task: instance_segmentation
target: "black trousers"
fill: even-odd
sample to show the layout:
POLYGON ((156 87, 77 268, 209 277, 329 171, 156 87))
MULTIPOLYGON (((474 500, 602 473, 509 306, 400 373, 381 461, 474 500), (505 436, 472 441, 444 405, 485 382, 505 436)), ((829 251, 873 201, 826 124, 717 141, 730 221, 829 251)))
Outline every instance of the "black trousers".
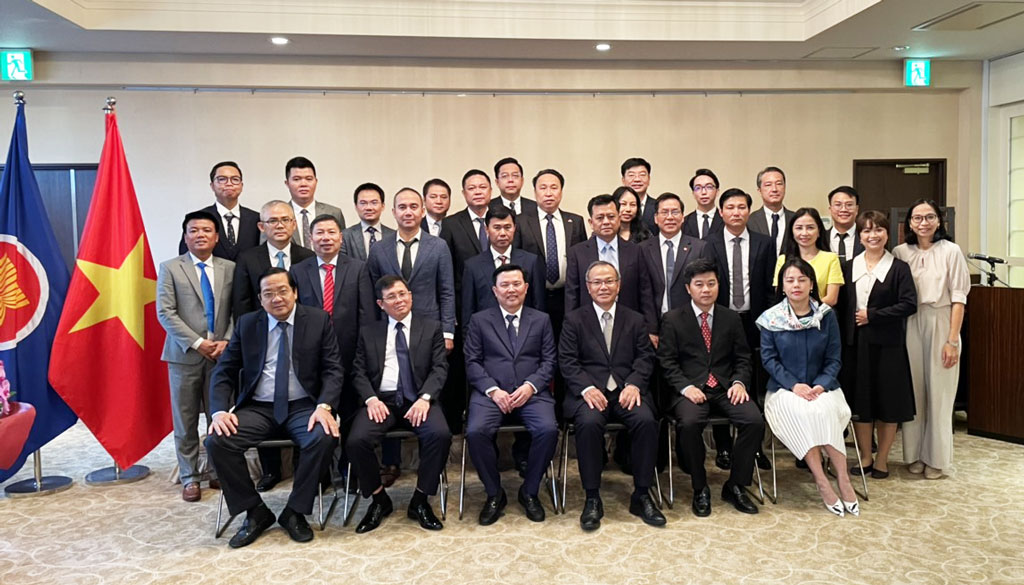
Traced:
POLYGON ((712 412, 722 413, 739 430, 732 454, 732 464, 729 481, 734 485, 749 486, 752 480, 755 453, 763 436, 765 423, 757 405, 751 400, 735 405, 730 403, 726 388, 720 386, 716 389, 702 388, 708 400, 701 404, 695 404, 685 397, 678 400, 673 408, 677 424, 677 449, 685 468, 690 470, 692 485, 695 492, 702 490, 708 483, 704 466, 705 450, 702 433, 712 412))
POLYGON ((293 486, 287 505, 297 513, 311 514, 320 479, 330 461, 331 454, 339 441, 327 433, 318 423, 311 431, 307 430, 309 419, 316 407, 311 399, 290 401, 287 419, 280 425, 274 420, 272 403, 252 401, 235 410, 238 420, 237 433, 229 436, 208 435, 205 444, 211 461, 217 473, 230 513, 234 515, 247 511, 263 502, 249 474, 244 452, 264 440, 279 438, 289 438, 297 444, 301 455, 294 475, 293 486))
POLYGON ((411 405, 407 404, 400 408, 389 407, 389 416, 380 424, 370 419, 365 408, 356 414, 345 447, 352 464, 363 497, 370 497, 381 485, 379 465, 374 446, 380 443, 386 433, 396 427, 411 430, 416 434, 419 444, 420 465, 418 470, 417 489, 430 496, 437 492, 440 476, 448 456, 452 436, 441 408, 436 404, 431 404, 426 418, 420 426, 414 428, 404 417, 411 405))
POLYGON ((604 411, 592 409, 581 397, 570 415, 575 426, 575 435, 578 463, 584 490, 600 488, 604 460, 603 455, 605 447, 604 435, 607 422, 621 422, 626 425, 629 438, 634 486, 638 489, 645 491, 651 486, 656 464, 658 445, 659 424, 649 400, 645 400, 630 411, 619 405, 619 392, 604 392, 609 404, 604 411))

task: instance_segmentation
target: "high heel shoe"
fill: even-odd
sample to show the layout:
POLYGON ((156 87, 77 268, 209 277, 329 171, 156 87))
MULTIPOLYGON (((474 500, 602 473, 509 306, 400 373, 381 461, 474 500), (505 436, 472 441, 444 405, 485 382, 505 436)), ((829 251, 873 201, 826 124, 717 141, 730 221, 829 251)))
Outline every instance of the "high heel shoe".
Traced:
POLYGON ((853 516, 859 516, 859 501, 855 500, 851 502, 842 501, 843 505, 846 511, 853 516))
POLYGON ((844 517, 844 510, 843 505, 841 499, 837 499, 835 503, 830 505, 826 504, 825 503, 825 507, 832 513, 840 517, 844 517))

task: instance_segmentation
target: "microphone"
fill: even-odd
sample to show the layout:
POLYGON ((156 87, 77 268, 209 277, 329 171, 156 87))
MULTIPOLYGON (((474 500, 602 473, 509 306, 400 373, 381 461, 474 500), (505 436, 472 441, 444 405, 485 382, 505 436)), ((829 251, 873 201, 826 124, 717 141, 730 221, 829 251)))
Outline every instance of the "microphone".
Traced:
POLYGON ((1007 262, 1004 259, 975 253, 968 254, 968 258, 982 261, 987 262, 991 264, 1002 264, 1007 262))

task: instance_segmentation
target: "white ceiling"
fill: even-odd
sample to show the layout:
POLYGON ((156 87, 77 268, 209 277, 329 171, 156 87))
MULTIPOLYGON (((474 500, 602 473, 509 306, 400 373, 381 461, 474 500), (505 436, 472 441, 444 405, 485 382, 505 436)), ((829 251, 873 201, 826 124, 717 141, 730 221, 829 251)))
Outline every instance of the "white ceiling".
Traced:
POLYGON ((1014 17, 977 31, 913 30, 915 26, 973 3, 965 0, 735 0, 729 2, 670 0, 520 0, 503 2, 488 0, 267 0, 261 4, 232 0, 195 0, 171 3, 152 0, 0 0, 0 47, 29 47, 38 51, 188 54, 359 56, 458 59, 538 59, 619 61, 701 60, 900 59, 910 56, 955 59, 986 59, 1024 51, 1024 16, 1014 17), (274 47, 267 41, 271 34, 283 34, 293 41, 286 47, 274 47), (605 54, 594 51, 595 42, 610 41, 614 48, 605 54), (909 44, 910 50, 899 54, 891 48, 909 44))

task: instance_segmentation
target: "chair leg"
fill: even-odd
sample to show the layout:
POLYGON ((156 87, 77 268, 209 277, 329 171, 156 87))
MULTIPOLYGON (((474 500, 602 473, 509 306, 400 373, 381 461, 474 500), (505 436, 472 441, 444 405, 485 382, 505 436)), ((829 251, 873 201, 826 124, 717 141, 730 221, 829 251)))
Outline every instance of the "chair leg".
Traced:
POLYGON ((557 514, 559 509, 559 500, 554 469, 554 460, 549 462, 548 472, 551 495, 552 503, 554 512, 557 514))
POLYGON ((221 525, 221 521, 224 503, 224 498, 223 491, 221 491, 218 504, 218 510, 215 531, 215 538, 219 538, 233 522, 237 515, 231 515, 223 525, 221 525))
POLYGON ((668 427, 666 432, 667 440, 668 464, 668 483, 669 487, 668 502, 668 507, 673 509, 674 501, 674 485, 673 474, 674 470, 673 437, 674 431, 675 433, 674 424, 670 421, 667 422, 668 427))
POLYGON ((655 464, 654 474, 653 475, 655 483, 654 490, 656 490, 657 496, 657 504, 659 509, 664 509, 665 501, 663 495, 659 476, 657 470, 657 465, 655 464))
POLYGON ((352 516, 358 504, 358 498, 352 498, 353 500, 351 507, 349 506, 350 492, 350 488, 352 477, 352 466, 350 461, 347 466, 345 486, 345 493, 344 506, 345 512, 343 522, 343 526, 348 526, 352 516))
POLYGON ((562 515, 566 511, 565 506, 567 490, 567 477, 568 455, 568 443, 569 439, 568 426, 563 433, 562 448, 561 476, 562 494, 560 512, 562 515))
POLYGON ((774 433, 769 428, 769 432, 771 436, 771 452, 772 474, 772 488, 773 492, 771 498, 772 504, 777 504, 778 499, 777 484, 777 478, 776 447, 776 442, 774 433))
POLYGON ((862 496, 865 501, 869 501, 868 492, 868 488, 863 466, 861 462, 862 460, 858 442, 852 421, 849 423, 850 433, 853 437, 858 464, 861 472, 860 475, 864 490, 862 496))
POLYGON ((461 522, 463 517, 464 505, 464 497, 466 477, 466 456, 467 442, 465 433, 463 433, 462 446, 460 473, 459 503, 458 506, 458 517, 461 522))
POLYGON ((440 476, 440 485, 441 487, 439 496, 442 515, 442 520, 446 520, 446 515, 448 499, 448 483, 446 469, 442 469, 440 476))

